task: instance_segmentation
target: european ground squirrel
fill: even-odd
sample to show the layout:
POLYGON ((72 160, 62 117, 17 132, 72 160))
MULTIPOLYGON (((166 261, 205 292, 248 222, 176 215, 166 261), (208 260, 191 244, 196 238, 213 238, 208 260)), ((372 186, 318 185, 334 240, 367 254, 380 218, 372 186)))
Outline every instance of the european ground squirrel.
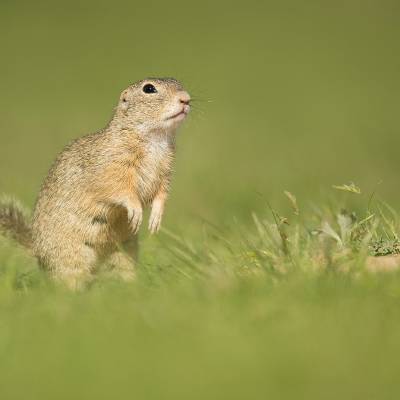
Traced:
POLYGON ((0 205, 0 230, 32 251, 41 265, 57 280, 61 281, 71 288, 78 289, 90 282, 98 268, 105 265, 124 279, 132 279, 134 275, 134 265, 137 254, 137 233, 142 221, 143 207, 151 205, 149 228, 153 234, 159 229, 169 188, 175 149, 175 132, 190 110, 190 97, 177 80, 170 78, 150 78, 135 83, 122 92, 113 116, 108 125, 99 132, 82 137, 69 144, 56 159, 41 188, 31 221, 16 201, 3 201, 0 205))

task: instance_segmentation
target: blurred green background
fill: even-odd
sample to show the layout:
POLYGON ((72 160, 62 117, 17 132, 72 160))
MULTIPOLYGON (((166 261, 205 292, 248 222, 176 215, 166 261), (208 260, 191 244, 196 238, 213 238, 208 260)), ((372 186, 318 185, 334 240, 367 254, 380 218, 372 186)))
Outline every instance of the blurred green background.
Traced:
MULTIPOLYGON (((353 181, 364 190, 357 207, 366 208, 369 194, 377 188, 378 196, 396 207, 400 200, 399 172, 400 40, 400 3, 396 1, 200 1, 22 1, 0 0, 0 192, 12 193, 32 207, 43 178, 57 153, 73 138, 101 129, 108 121, 121 91, 132 82, 148 76, 174 76, 182 81, 195 99, 191 116, 179 134, 176 172, 163 226, 184 236, 182 240, 163 234, 151 239, 144 235, 138 281, 131 285, 104 282, 81 294, 68 293, 46 282, 35 263, 7 244, 0 247, 0 399, 170 399, 311 399, 398 399, 400 276, 354 279, 328 271, 325 275, 314 274, 311 252, 299 250, 291 276, 279 277, 267 261, 259 268, 258 259, 242 251, 241 238, 253 238, 255 228, 245 228, 253 211, 265 216, 267 199, 278 210, 289 207, 282 190, 289 190, 297 196, 300 204, 336 202, 331 186, 353 181), (194 239, 202 236, 203 218, 224 229, 225 234, 206 243, 194 239), (232 228, 231 224, 236 216, 240 222, 232 228)), ((281 250, 260 247, 261 256, 278 255, 281 250)))
POLYGON ((121 90, 132 82, 147 76, 174 76, 182 81, 197 101, 188 122, 180 132, 176 172, 166 218, 166 227, 196 225, 200 216, 221 223, 234 216, 244 216, 265 207, 265 197, 278 206, 283 189, 292 191, 303 201, 313 201, 334 184, 353 181, 371 193, 379 181, 378 194, 390 202, 397 203, 400 199, 398 179, 400 80, 399 22, 400 8, 398 1, 265 1, 229 2, 145 1, 64 1, 32 2, 2 0, 0 18, 2 61, 0 65, 1 108, 0 187, 2 192, 13 193, 32 206, 41 182, 56 154, 73 138, 99 129, 107 123, 121 90))

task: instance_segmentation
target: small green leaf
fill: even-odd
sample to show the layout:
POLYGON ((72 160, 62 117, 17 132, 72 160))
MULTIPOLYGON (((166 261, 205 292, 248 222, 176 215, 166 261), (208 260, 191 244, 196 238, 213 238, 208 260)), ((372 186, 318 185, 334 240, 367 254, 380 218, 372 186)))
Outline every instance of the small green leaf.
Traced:
POLYGON ((336 185, 331 186, 335 189, 345 191, 356 194, 361 194, 361 189, 351 182, 350 184, 336 185))

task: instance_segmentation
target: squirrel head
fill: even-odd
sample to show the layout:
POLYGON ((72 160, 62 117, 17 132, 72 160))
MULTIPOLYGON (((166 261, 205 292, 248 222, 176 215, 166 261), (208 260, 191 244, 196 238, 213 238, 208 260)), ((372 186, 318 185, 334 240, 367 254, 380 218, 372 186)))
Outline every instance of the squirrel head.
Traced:
POLYGON ((172 78, 147 78, 131 85, 121 93, 120 99, 114 115, 113 122, 123 129, 131 129, 140 134, 147 135, 153 133, 173 133, 180 124, 186 117, 190 110, 190 95, 186 92, 178 81, 172 78))

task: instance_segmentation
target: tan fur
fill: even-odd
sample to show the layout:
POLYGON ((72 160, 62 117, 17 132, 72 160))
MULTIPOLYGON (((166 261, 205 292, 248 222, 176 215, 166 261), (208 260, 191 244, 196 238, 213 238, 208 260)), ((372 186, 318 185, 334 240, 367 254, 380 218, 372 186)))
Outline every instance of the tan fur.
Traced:
POLYGON ((399 253, 394 255, 390 255, 375 257, 367 257, 366 263, 366 267, 368 271, 373 273, 382 272, 387 272, 398 271, 400 268, 400 257, 399 253))
POLYGON ((19 244, 28 249, 32 249, 32 243, 31 228, 29 222, 29 213, 17 200, 9 198, 2 198, 0 201, 0 232, 19 243, 19 244))
POLYGON ((180 83, 173 79, 146 79, 128 87, 121 95, 113 117, 107 127, 97 133, 85 136, 74 141, 58 156, 42 186, 33 214, 32 227, 33 250, 41 265, 47 269, 55 279, 65 282, 70 288, 79 288, 90 282, 100 265, 107 265, 125 279, 133 278, 133 267, 137 252, 137 232, 142 219, 143 207, 152 205, 149 227, 152 232, 158 231, 169 188, 175 149, 175 130, 189 111, 189 95, 183 89, 180 83), (143 87, 150 83, 156 87, 157 93, 143 93, 143 87), (181 116, 173 116, 182 111, 181 116))

